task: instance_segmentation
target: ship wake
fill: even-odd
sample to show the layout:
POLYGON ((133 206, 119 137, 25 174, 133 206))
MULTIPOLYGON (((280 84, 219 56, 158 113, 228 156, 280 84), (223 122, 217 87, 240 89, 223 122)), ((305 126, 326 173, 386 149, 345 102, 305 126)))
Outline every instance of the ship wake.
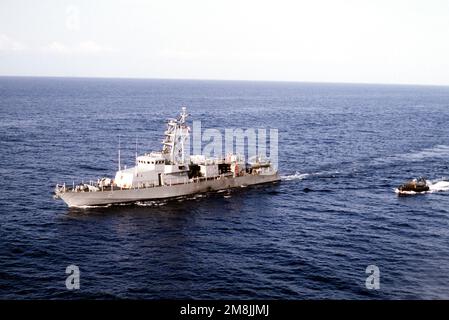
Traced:
POLYGON ((297 171, 296 170, 295 174, 281 176, 281 180, 284 181, 301 180, 302 180, 308 177, 310 174, 305 173, 301 173, 297 171))
POLYGON ((440 179, 438 180, 430 181, 429 184, 429 191, 427 191, 431 193, 434 192, 445 192, 449 191, 449 180, 445 179, 440 179))

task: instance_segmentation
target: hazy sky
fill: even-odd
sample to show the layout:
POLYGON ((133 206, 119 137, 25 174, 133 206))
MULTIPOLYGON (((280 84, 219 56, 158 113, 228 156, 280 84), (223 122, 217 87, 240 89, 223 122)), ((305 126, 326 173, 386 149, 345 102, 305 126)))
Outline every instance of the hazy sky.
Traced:
POLYGON ((310 0, 306 1, 260 0, 198 0, 122 1, 0 0, 0 75, 90 76, 103 77, 188 78, 197 79, 238 79, 342 82, 449 84, 449 0, 310 0))

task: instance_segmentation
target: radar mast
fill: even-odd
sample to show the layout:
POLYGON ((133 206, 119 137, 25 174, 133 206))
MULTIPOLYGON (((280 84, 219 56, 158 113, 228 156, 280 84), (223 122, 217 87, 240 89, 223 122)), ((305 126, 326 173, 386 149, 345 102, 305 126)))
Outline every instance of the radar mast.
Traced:
POLYGON ((186 124, 186 120, 189 115, 186 110, 186 107, 182 107, 182 110, 180 114, 177 119, 168 119, 167 124, 167 128, 165 132, 165 137, 162 143, 163 144, 162 153, 167 160, 168 160, 170 164, 181 165, 185 165, 185 146, 186 142, 189 137, 190 133, 190 128, 186 124))

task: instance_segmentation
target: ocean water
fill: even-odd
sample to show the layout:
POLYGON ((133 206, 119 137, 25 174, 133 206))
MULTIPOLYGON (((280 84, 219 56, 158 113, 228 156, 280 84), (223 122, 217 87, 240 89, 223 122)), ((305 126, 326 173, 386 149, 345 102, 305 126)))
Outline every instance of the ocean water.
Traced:
POLYGON ((421 299, 449 298, 449 124, 449 87, 249 82, 43 78, 0 78, 0 175, 2 187, 0 194, 0 299, 159 298, 232 299, 421 299), (282 180, 278 185, 250 187, 228 193, 213 194, 177 201, 105 208, 69 209, 63 202, 51 199, 55 183, 94 179, 115 173, 119 134, 124 164, 132 165, 137 135, 139 153, 160 148, 165 119, 178 113, 181 106, 187 106, 193 119, 203 121, 203 128, 279 128, 279 164, 282 180), (431 193, 399 198, 393 190, 406 179, 425 175, 432 183, 431 193), (65 288, 65 268, 72 263, 80 267, 81 274, 80 290, 70 291, 65 288), (368 290, 365 286, 367 265, 377 265, 380 270, 380 290, 368 290))

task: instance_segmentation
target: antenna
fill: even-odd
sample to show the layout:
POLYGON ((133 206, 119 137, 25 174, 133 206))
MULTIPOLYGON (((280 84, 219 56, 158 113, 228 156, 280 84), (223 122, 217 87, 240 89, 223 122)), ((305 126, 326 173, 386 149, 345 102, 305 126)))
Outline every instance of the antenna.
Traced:
POLYGON ((137 176, 137 168, 138 162, 137 162, 138 146, 138 141, 137 132, 136 135, 136 143, 135 148, 136 146, 135 153, 135 176, 137 176))
POLYGON ((120 149, 121 147, 120 138, 120 134, 119 136, 119 140, 118 155, 118 169, 120 172, 121 168, 121 153, 120 149))
POLYGON ((138 137, 136 133, 136 138, 135 153, 135 157, 136 163, 137 165, 137 161, 138 147, 138 137))

